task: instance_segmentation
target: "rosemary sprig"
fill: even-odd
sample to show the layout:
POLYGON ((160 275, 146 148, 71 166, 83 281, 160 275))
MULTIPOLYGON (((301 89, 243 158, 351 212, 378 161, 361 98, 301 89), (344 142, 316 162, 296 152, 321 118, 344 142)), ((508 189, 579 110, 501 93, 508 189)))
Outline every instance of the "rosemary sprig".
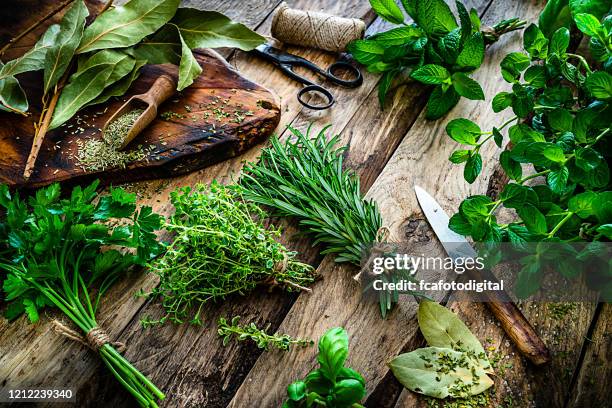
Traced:
POLYGON ((263 151, 259 162, 247 164, 239 183, 245 188, 244 197, 274 210, 277 215, 298 218, 301 227, 315 240, 314 244, 321 244, 325 246, 324 254, 336 254, 335 262, 348 262, 359 266, 365 248, 377 241, 378 233, 382 226, 382 218, 375 202, 363 198, 358 177, 342 168, 344 147, 336 147, 339 139, 337 135, 328 141, 325 135, 329 125, 320 131, 316 137, 310 138, 310 127, 305 135, 296 129, 288 127, 297 139, 283 143, 277 138, 272 139, 271 146, 263 151))
POLYGON ((271 335, 266 333, 270 328, 269 324, 263 329, 259 329, 254 322, 243 326, 239 325, 240 316, 234 316, 229 324, 225 318, 219 318, 218 325, 218 332, 219 336, 223 337, 223 345, 225 346, 234 338, 238 341, 243 341, 249 339, 255 342, 258 348, 267 350, 272 346, 282 350, 288 350, 292 345, 302 347, 310 346, 314 344, 313 340, 307 339, 293 338, 286 334, 275 334, 271 335))
POLYGON ((312 266, 295 260, 296 253, 289 251, 274 239, 280 235, 280 229, 264 226, 265 212, 255 204, 242 199, 242 189, 238 186, 225 186, 214 181, 209 188, 200 184, 193 189, 186 187, 171 193, 171 201, 176 210, 166 225, 166 229, 176 235, 166 254, 151 265, 151 271, 159 276, 161 284, 148 295, 161 298, 166 314, 159 320, 143 319, 143 325, 161 324, 169 319, 175 323, 181 323, 192 314, 191 323, 201 324, 200 316, 205 305, 209 302, 220 301, 233 294, 246 295, 260 285, 271 287, 278 286, 288 291, 309 290, 306 286, 314 282, 314 271, 312 266))
MULTIPOLYGON (((347 147, 337 147, 339 137, 335 136, 328 140, 325 135, 329 126, 322 129, 315 138, 310 137, 310 126, 305 135, 296 129, 289 127, 296 139, 283 142, 274 137, 269 148, 264 149, 259 162, 247 164, 239 184, 245 188, 244 198, 271 208, 277 215, 296 218, 305 233, 314 239, 314 244, 321 244, 325 247, 321 254, 336 254, 335 262, 347 262, 359 267, 373 245, 385 241, 382 224, 382 218, 376 203, 372 200, 366 200, 361 193, 359 179, 354 173, 343 169, 343 153, 347 147)), ((378 291, 381 314, 383 318, 398 300, 398 292, 378 291)), ((395 282, 403 277, 396 274, 391 276, 380 276, 381 279, 395 282)))

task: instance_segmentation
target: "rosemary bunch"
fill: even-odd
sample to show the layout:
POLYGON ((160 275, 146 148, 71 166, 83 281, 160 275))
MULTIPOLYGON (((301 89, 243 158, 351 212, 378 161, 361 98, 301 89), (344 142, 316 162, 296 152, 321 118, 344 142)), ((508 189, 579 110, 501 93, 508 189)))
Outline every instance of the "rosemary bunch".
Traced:
POLYGON ((314 244, 322 244, 326 247, 322 254, 336 254, 335 262, 348 262, 359 266, 365 248, 378 241, 378 236, 382 226, 382 218, 375 202, 371 200, 366 200, 361 193, 359 179, 353 173, 342 169, 344 147, 337 147, 338 135, 327 141, 325 133, 329 126, 320 131, 315 138, 310 138, 310 127, 305 135, 296 129, 288 127, 297 139, 283 143, 277 138, 272 139, 271 146, 263 151, 259 162, 247 164, 239 183, 245 188, 244 198, 274 209, 277 215, 298 218, 301 227, 314 239, 314 244))
POLYGON ((286 334, 268 334, 267 332, 270 328, 269 324, 263 329, 258 328, 254 322, 243 326, 239 325, 240 316, 234 316, 229 323, 225 318, 218 319, 218 333, 223 339, 223 346, 227 345, 234 337, 239 341, 243 341, 249 339, 255 342, 258 348, 268 350, 271 345, 281 350, 288 350, 292 346, 306 347, 314 344, 313 340, 294 338, 286 334))
MULTIPOLYGON (((346 262, 360 267, 363 256, 368 254, 374 244, 384 242, 381 214, 375 202, 364 198, 360 190, 359 178, 349 171, 343 169, 343 153, 346 147, 337 147, 338 135, 327 140, 325 135, 328 125, 314 137, 310 137, 310 127, 305 135, 296 129, 288 127, 295 136, 295 140, 283 142, 274 137, 269 148, 264 149, 259 162, 247 164, 239 183, 245 188, 244 197, 274 210, 277 215, 296 218, 305 233, 314 239, 314 244, 321 244, 325 247, 321 254, 336 254, 335 261, 339 263, 346 262)), ((399 299, 397 291, 377 291, 381 313, 384 318, 387 313, 399 299)), ((396 273, 389 275, 379 275, 379 279, 392 283, 408 277, 396 273)))
POLYGON ((242 200, 242 189, 238 186, 223 186, 215 181, 209 188, 199 184, 193 191, 189 186, 171 193, 171 201, 177 211, 166 224, 166 229, 176 235, 166 254, 151 264, 151 271, 159 276, 161 284, 148 295, 161 298, 165 314, 160 320, 143 319, 143 325, 161 324, 168 320, 181 324, 191 315, 191 324, 201 324, 200 316, 205 305, 211 301, 220 301, 233 294, 245 295, 260 285, 279 286, 289 291, 309 289, 304 288, 315 280, 312 266, 296 261, 294 252, 290 252, 275 239, 281 234, 279 229, 264 226, 265 213, 255 204, 242 200))

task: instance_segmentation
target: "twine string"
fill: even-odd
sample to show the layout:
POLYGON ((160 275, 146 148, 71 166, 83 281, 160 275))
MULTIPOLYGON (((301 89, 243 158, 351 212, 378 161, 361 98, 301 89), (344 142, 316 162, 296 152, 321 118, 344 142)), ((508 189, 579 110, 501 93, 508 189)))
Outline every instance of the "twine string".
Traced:
POLYGON ((97 326, 91 329, 85 336, 65 325, 57 319, 53 319, 52 322, 54 325, 54 330, 61 335, 67 338, 80 343, 96 352, 106 344, 109 344, 121 353, 125 351, 126 347, 124 343, 120 342, 111 342, 109 335, 105 330, 97 326))
POLYGON ((304 11, 290 8, 284 1, 277 9, 273 17, 271 32, 274 37, 282 42, 293 45, 306 46, 333 52, 343 52, 351 41, 363 38, 365 31, 365 23, 361 20, 353 18, 344 18, 318 12, 304 11))

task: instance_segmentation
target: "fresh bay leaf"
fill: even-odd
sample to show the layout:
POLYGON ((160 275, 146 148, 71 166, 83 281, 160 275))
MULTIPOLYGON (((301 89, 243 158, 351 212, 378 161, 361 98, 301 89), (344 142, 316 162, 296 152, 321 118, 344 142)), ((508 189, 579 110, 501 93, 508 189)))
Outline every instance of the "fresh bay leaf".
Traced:
POLYGON ((77 70, 70 78, 69 82, 63 89, 59 99, 49 128, 52 129, 56 128, 68 120, 82 108, 101 95, 105 89, 130 73, 135 65, 134 59, 128 55, 118 51, 112 50, 102 50, 92 56, 81 64, 81 70, 77 70))
POLYGON ((75 51, 78 46, 82 36, 86 18, 89 14, 88 10, 83 1, 84 0, 77 0, 66 13, 62 19, 59 26, 59 31, 56 36, 53 46, 48 49, 45 56, 44 83, 43 89, 45 94, 55 86, 70 64, 75 51))
POLYGON ((202 72, 202 68, 194 56, 191 50, 179 32, 179 36, 181 41, 181 49, 182 53, 179 68, 179 78, 177 90, 181 91, 191 85, 194 81, 202 72))
POLYGON ((125 52, 138 60, 145 60, 150 64, 160 64, 169 63, 179 65, 181 56, 181 43, 179 39, 176 27, 170 25, 166 25, 153 35, 132 48, 126 49, 125 52))
POLYGON ((28 51, 22 56, 16 59, 7 62, 0 70, 0 79, 26 72, 44 69, 45 57, 48 49, 49 49, 55 44, 56 38, 60 30, 60 25, 54 24, 49 27, 33 48, 28 51))
POLYGON ((110 99, 112 97, 116 97, 124 95, 130 87, 135 80, 139 77, 141 68, 148 62, 144 60, 135 60, 134 66, 131 73, 105 89, 99 96, 86 105, 88 106, 103 103, 110 99))
POLYGON ((145 37, 155 32, 171 19, 176 13, 180 0, 131 0, 123 6, 117 6, 101 14, 85 31, 77 52, 82 53, 100 49, 119 48, 128 47, 138 43, 145 37))
POLYGON ((0 80, 0 110, 24 114, 28 109, 28 103, 26 95, 24 91, 15 77, 10 76, 0 80))
POLYGON ((420 329, 429 346, 447 348, 464 351, 471 351, 476 356, 488 373, 493 373, 492 369, 486 355, 485 351, 480 342, 471 332, 459 317, 455 313, 433 301, 424 300, 420 302, 417 316, 420 329))
POLYGON ((192 49, 197 48, 208 48, 231 47, 237 48, 248 52, 266 41, 265 38, 251 30, 242 24, 233 21, 222 14, 214 11, 203 11, 191 8, 180 8, 170 22, 178 27, 185 43, 192 49))
POLYGON ((400 354, 388 363, 394 375, 401 384, 412 391, 437 398, 456 397, 465 397, 481 393, 493 385, 493 381, 481 367, 463 353, 448 348, 432 347, 418 349, 408 353, 400 354), (453 362, 455 366, 452 370, 448 362, 453 362))

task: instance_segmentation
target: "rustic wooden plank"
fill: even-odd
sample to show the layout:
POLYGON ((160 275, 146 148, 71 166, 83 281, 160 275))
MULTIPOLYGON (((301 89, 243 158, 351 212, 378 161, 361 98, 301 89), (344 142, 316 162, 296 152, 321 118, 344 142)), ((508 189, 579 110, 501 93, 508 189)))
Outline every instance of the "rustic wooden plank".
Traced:
POLYGON ((576 381, 567 398, 567 408, 603 407, 610 406, 610 394, 612 374, 612 367, 609 363, 612 359, 612 305, 608 303, 599 304, 600 309, 592 331, 585 339, 584 345, 585 349, 584 357, 577 373, 576 381))
MULTIPOLYGON (((455 147, 444 131, 445 124, 453 117, 468 117, 482 124, 484 118, 493 116, 489 105, 463 100, 446 119, 429 123, 421 115, 406 135, 391 159, 368 193, 369 197, 378 201, 386 224, 398 239, 413 234, 424 221, 412 190, 413 183, 421 185, 433 194, 447 211, 454 211, 463 197, 482 191, 486 188, 494 160, 485 160, 484 176, 471 186, 463 181, 462 169, 448 162, 447 158, 455 147)), ((375 305, 363 304, 358 286, 352 281, 350 268, 335 266, 331 258, 326 258, 319 268, 325 283, 316 285, 312 294, 300 297, 281 325, 279 330, 301 336, 317 338, 328 328, 340 325, 348 329, 351 340, 350 365, 365 375, 369 394, 387 372, 385 362, 414 340, 417 331, 414 319, 416 308, 414 303, 405 302, 399 305, 386 321, 380 320, 375 305)), ((279 405, 287 383, 304 376, 315 364, 315 352, 311 350, 296 350, 291 353, 260 358, 230 404, 235 407, 256 405, 267 406, 279 405), (268 390, 265 395, 261 395, 260 389, 268 390)), ((520 35, 512 34, 504 38, 488 51, 486 62, 475 75, 484 88, 489 99, 506 86, 501 79, 498 66, 505 52, 519 48, 521 41, 520 35)), ((516 15, 533 20, 539 14, 540 5, 527 2, 503 3, 498 7, 493 3, 491 15, 487 12, 487 19, 495 20, 503 16, 516 15)), ((491 158, 498 154, 497 148, 489 146, 483 153, 485 158, 491 158)), ((497 120, 502 120, 504 115, 496 115, 497 120)))

